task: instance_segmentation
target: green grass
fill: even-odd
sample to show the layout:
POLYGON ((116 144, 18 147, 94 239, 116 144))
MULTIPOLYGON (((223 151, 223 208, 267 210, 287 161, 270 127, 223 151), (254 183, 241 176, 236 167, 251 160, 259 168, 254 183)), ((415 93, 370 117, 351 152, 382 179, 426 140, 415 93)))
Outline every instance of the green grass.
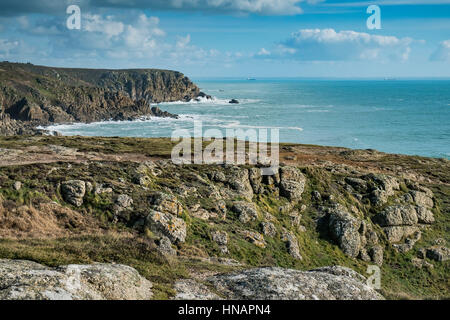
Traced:
MULTIPOLYGON (((155 190, 174 189, 179 186, 179 179, 196 187, 200 196, 192 195, 179 199, 185 209, 198 202, 206 210, 213 210, 216 204, 214 199, 205 195, 209 187, 196 180, 195 173, 207 181, 206 174, 210 169, 225 170, 219 166, 183 166, 164 171, 157 177, 151 177, 146 190, 132 182, 138 164, 129 162, 91 162, 87 165, 78 163, 60 163, 24 165, 14 165, 0 168, 0 194, 2 198, 20 205, 52 200, 68 207, 59 192, 58 184, 68 179, 79 179, 96 183, 106 183, 113 186, 114 193, 99 195, 88 193, 81 208, 70 207, 84 214, 98 217, 104 230, 109 230, 111 234, 40 240, 0 240, 0 258, 32 260, 51 266, 73 263, 114 262, 130 265, 154 283, 155 299, 166 299, 174 295, 173 284, 178 279, 190 277, 190 271, 200 272, 205 271, 223 272, 235 269, 222 265, 208 263, 200 258, 220 256, 237 260, 248 267, 267 266, 277 266, 307 270, 329 265, 340 265, 349 267, 366 276, 368 263, 345 256, 340 248, 317 229, 317 220, 321 215, 317 207, 326 203, 319 203, 311 199, 311 191, 318 191, 323 195, 333 195, 336 201, 348 208, 354 205, 367 220, 381 208, 374 209, 368 202, 359 203, 340 183, 347 175, 330 172, 322 168, 300 168, 308 179, 302 201, 295 209, 303 204, 308 207, 301 215, 301 224, 306 227, 306 232, 299 232, 291 225, 289 215, 278 210, 287 203, 287 199, 273 194, 258 195, 253 198, 260 214, 267 212, 276 218, 275 226, 279 233, 284 227, 296 235, 303 260, 296 260, 289 255, 285 243, 278 237, 265 237, 266 248, 262 249, 244 239, 239 231, 248 230, 260 232, 260 219, 244 225, 230 209, 225 221, 214 219, 204 221, 191 216, 185 211, 182 217, 188 225, 186 243, 180 244, 178 249, 182 256, 178 258, 168 259, 157 253, 153 241, 155 237, 151 232, 133 233, 131 237, 129 226, 148 213, 148 193, 155 190), (111 212, 115 196, 121 193, 130 194, 134 200, 132 215, 128 223, 113 224, 111 212), (211 240, 211 233, 218 230, 225 231, 229 234, 229 254, 225 255, 220 252, 218 245, 211 240), (20 191, 13 190, 12 185, 18 179, 23 185, 20 191), (53 167, 58 170, 50 172, 53 167)), ((419 249, 433 245, 436 238, 442 238, 450 244, 450 187, 443 183, 425 185, 432 189, 437 200, 434 212, 436 223, 424 230, 422 237, 413 250, 405 254, 396 253, 387 243, 381 242, 386 248, 382 270, 382 294, 391 299, 413 298, 437 299, 449 297, 448 263, 430 261, 435 269, 418 269, 411 264, 411 259, 416 256, 419 249)), ((149 156, 168 157, 173 143, 168 139, 58 137, 0 137, 0 148, 22 148, 52 144, 75 148, 82 151, 94 151, 111 154, 138 153, 149 156)), ((444 182, 447 178, 446 165, 437 159, 428 159, 430 166, 421 164, 422 158, 385 155, 380 157, 380 164, 388 165, 392 162, 405 168, 415 168, 427 176, 436 176, 444 182)), ((399 195, 408 191, 406 184, 402 181, 399 195)), ((233 201, 243 199, 237 197, 226 201, 229 210, 233 201)), ((220 183, 215 183, 217 188, 225 187, 220 183)), ((381 230, 375 226, 380 235, 381 230)))

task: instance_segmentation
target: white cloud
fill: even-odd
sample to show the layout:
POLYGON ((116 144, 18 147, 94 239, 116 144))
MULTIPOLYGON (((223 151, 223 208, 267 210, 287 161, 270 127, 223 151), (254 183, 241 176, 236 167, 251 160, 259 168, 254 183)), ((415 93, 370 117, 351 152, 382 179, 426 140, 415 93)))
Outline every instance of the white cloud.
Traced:
POLYGON ((158 17, 150 16, 134 11, 133 15, 104 15, 87 13, 83 14, 81 30, 68 30, 63 23, 55 23, 55 18, 42 17, 37 19, 14 18, 23 28, 19 26, 19 30, 27 36, 27 51, 15 49, 20 43, 1 39, 0 46, 0 57, 14 57, 19 60, 28 60, 31 55, 26 52, 33 52, 33 61, 46 58, 53 57, 54 61, 72 61, 73 66, 100 65, 106 62, 110 65, 119 65, 123 67, 138 67, 149 66, 179 69, 187 64, 202 66, 209 64, 223 63, 226 59, 236 59, 237 57, 230 58, 221 52, 213 48, 201 48, 192 43, 191 34, 175 36, 175 40, 166 39, 166 33, 160 26, 160 21, 158 17), (43 34, 49 37, 50 41, 41 41, 43 34), (15 57, 14 52, 19 52, 15 57))
POLYGON ((165 32, 159 28, 159 18, 155 17, 148 17, 142 13, 135 24, 131 24, 126 26, 126 31, 122 40, 123 40, 128 47, 139 50, 148 50, 156 48, 156 37, 160 37, 165 35, 165 32))
POLYGON ((6 59, 10 58, 13 53, 18 49, 19 49, 20 43, 19 41, 13 41, 5 39, 0 39, 0 58, 3 59, 7 58, 6 59))
MULTIPOLYGON (((87 2, 94 7, 131 7, 142 9, 167 10, 192 10, 219 13, 255 14, 268 15, 293 15, 302 13, 302 9, 298 5, 306 0, 154 0, 150 1, 146 0, 136 0, 131 2, 127 0, 117 0, 113 1, 101 0, 91 0, 87 2)), ((307 0, 308 3, 312 3, 317 2, 317 0, 307 0)))
POLYGON ((264 48, 260 48, 262 49, 258 52, 258 55, 263 56, 271 55, 270 54, 270 52, 264 48))
POLYGON ((440 43, 439 46, 435 52, 431 55, 430 60, 435 61, 449 61, 450 63, 450 40, 445 40, 440 43))
MULTIPOLYGON (((78 0, 76 4, 85 10, 94 11, 105 8, 122 8, 144 10, 148 9, 153 10, 157 10, 198 11, 221 14, 249 14, 272 15, 295 15, 303 12, 299 5, 302 2, 313 4, 324 0, 132 0, 78 0)), ((14 16, 32 13, 55 13, 64 12, 67 5, 67 1, 44 0, 35 1, 2 0, 0 3, 0 16, 14 16)))
POLYGON ((410 49, 410 45, 414 40, 410 38, 398 38, 394 36, 388 36, 372 35, 367 33, 352 31, 341 31, 337 32, 333 29, 303 29, 292 34, 291 37, 276 47, 271 56, 275 58, 288 58, 297 60, 314 61, 332 61, 355 60, 397 60, 404 61, 409 58, 410 49))
POLYGON ((374 4, 382 6, 390 6, 413 5, 437 5, 450 4, 450 0, 377 0, 376 2, 372 1, 350 1, 335 3, 329 3, 325 4, 326 6, 341 7, 366 7, 370 5, 374 4))
POLYGON ((178 42, 177 40, 176 46, 179 48, 184 48, 191 42, 191 38, 189 34, 185 37, 179 37, 178 42))
MULTIPOLYGON (((202 8, 202 6, 213 9, 246 13, 256 13, 266 15, 293 15, 302 13, 302 9, 298 5, 302 0, 207 0, 205 1, 195 1, 201 5, 196 7, 202 8)), ((186 0, 185 2, 191 3, 194 1, 186 0)))
POLYGON ((114 36, 118 36, 120 34, 124 31, 124 25, 122 22, 118 22, 114 21, 114 16, 108 16, 104 18, 99 15, 85 14, 83 17, 83 30, 90 32, 99 32, 103 34, 109 38, 114 36))

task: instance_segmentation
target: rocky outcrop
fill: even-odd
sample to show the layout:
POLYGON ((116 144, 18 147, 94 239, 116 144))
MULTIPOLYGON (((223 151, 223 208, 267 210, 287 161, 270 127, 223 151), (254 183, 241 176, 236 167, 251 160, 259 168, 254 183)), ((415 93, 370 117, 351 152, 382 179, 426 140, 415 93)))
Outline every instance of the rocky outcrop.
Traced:
POLYGON ((64 199, 64 200, 73 205, 78 207, 82 205, 83 203, 83 198, 86 192, 86 186, 84 181, 78 180, 71 180, 69 181, 63 182, 61 185, 61 192, 64 199))
POLYGON ((247 230, 243 230, 241 233, 245 240, 246 240, 258 247, 263 248, 267 247, 266 246, 266 243, 263 235, 257 232, 247 230))
POLYGON ((89 122, 108 120, 130 120, 145 116, 169 117, 176 118, 177 116, 161 110, 157 107, 150 107, 150 103, 156 103, 168 101, 189 101, 201 95, 199 88, 181 73, 174 71, 150 69, 128 70, 67 69, 38 66, 27 64, 0 62, 0 71, 2 75, 0 82, 0 134, 13 134, 36 133, 35 126, 54 123, 89 122))
POLYGON ((249 171, 245 168, 234 166, 228 170, 226 178, 229 185, 238 195, 251 200, 253 196, 253 189, 250 183, 249 176, 249 171))
POLYGON ((286 166, 280 168, 280 195, 284 196, 292 201, 299 200, 301 199, 306 183, 306 179, 302 173, 295 167, 286 166))
POLYGON ((301 255, 299 250, 298 241, 293 232, 285 231, 282 236, 282 240, 285 241, 289 253, 294 259, 298 260, 302 260, 303 259, 301 255))
POLYGON ((420 224, 430 224, 434 222, 434 215, 429 209, 422 206, 416 206, 409 204, 398 205, 390 206, 374 217, 374 221, 382 226, 389 242, 394 243, 398 243, 405 239, 404 244, 394 246, 398 249, 403 252, 409 251, 420 238, 421 237, 420 224))
POLYGON ((192 279, 184 279, 182 280, 178 280, 175 284, 174 288, 176 293, 174 300, 220 300, 221 297, 214 293, 206 286, 192 279))
POLYGON ((68 265, 55 268, 50 268, 31 261, 0 259, 0 300, 148 300, 152 298, 152 283, 139 275, 136 270, 128 266, 117 264, 68 265))
POLYGON ((228 249, 227 246, 229 238, 227 232, 223 231, 216 231, 211 234, 212 238, 212 240, 218 244, 221 252, 225 254, 228 253, 228 249))
POLYGON ((149 195, 149 200, 150 204, 154 210, 162 212, 171 214, 176 216, 181 215, 183 210, 182 206, 175 196, 161 192, 155 192, 149 195))
POLYGON ((258 215, 256 207, 254 203, 250 202, 240 201, 238 201, 233 204, 231 210, 238 214, 238 216, 239 220, 243 223, 247 223, 247 222, 256 220, 258 217, 258 215))
POLYGON ((364 300, 382 300, 383 298, 380 294, 370 287, 365 282, 365 278, 352 270, 347 268, 337 266, 308 271, 302 271, 272 267, 270 268, 263 268, 251 269, 228 274, 217 275, 206 279, 217 291, 227 299, 246 300, 364 300))
POLYGON ((339 246, 345 254, 353 258, 357 257, 360 251, 361 245, 361 240, 359 230, 361 223, 349 213, 339 208, 331 211, 328 218, 329 220, 329 231, 333 239, 337 242, 339 246))
POLYGON ((152 210, 147 217, 145 225, 151 229, 154 232, 162 236, 168 237, 172 243, 184 242, 186 237, 186 224, 183 219, 177 217, 169 213, 164 212, 160 212, 152 210))
POLYGON ((446 261, 450 259, 450 249, 444 246, 435 246, 426 249, 426 257, 433 260, 441 262, 446 261))
POLYGON ((418 223, 418 219, 417 214, 415 207, 408 205, 398 205, 394 206, 391 206, 387 208, 376 217, 377 222, 383 227, 394 226, 410 226, 414 225, 418 223))

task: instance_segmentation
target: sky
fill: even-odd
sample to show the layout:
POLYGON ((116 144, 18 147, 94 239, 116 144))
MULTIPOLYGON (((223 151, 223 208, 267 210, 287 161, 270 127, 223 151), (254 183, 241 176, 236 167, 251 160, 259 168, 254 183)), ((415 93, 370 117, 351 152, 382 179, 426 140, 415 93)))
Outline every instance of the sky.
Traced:
POLYGON ((0 0, 0 61, 29 62, 34 64, 63 67, 108 68, 156 68, 178 70, 193 78, 301 77, 336 78, 426 78, 431 77, 450 78, 450 0, 380 0, 376 1, 310 0, 84 0, 63 1, 45 0, 34 1, 0 0), (69 5, 77 5, 81 10, 80 29, 69 29, 66 22, 71 15, 66 12, 69 5), (366 21, 372 15, 366 11, 369 5, 377 5, 380 9, 381 29, 368 29, 366 21))

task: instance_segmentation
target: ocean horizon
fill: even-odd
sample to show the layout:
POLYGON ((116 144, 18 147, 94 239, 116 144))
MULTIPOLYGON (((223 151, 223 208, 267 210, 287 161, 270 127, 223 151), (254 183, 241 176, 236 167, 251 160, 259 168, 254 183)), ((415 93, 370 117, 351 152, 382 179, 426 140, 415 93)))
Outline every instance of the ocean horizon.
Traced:
POLYGON ((161 109, 179 115, 179 119, 153 118, 131 121, 105 121, 101 122, 52 125, 46 128, 67 135, 97 136, 146 137, 170 137, 175 129, 186 129, 193 133, 194 120, 201 121, 203 126, 203 132, 209 129, 220 129, 226 137, 226 129, 278 129, 280 134, 280 142, 346 147, 354 149, 374 149, 384 152, 450 159, 450 80, 427 79, 423 80, 389 78, 384 80, 371 80, 291 78, 258 78, 254 81, 235 78, 198 78, 195 83, 206 93, 213 96, 213 100, 162 103, 158 104, 161 109), (229 104, 230 99, 237 99, 240 104, 229 104))

